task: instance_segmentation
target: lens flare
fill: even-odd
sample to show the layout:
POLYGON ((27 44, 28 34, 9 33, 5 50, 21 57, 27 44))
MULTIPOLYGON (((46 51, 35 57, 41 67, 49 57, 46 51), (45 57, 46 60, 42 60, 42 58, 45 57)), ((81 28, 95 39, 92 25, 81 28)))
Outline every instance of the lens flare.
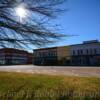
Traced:
POLYGON ((16 8, 16 14, 21 18, 27 17, 26 16, 26 11, 24 7, 22 7, 20 6, 16 8))

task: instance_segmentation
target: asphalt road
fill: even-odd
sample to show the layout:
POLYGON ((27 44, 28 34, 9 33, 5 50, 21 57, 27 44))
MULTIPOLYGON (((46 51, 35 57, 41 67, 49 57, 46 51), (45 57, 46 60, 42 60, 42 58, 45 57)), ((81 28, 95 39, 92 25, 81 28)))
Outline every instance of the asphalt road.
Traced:
POLYGON ((34 74, 34 73, 38 74, 42 74, 57 75, 62 75, 73 76, 77 76, 92 77, 100 77, 100 67, 94 67, 96 66, 92 67, 88 67, 84 66, 85 67, 75 66, 77 67, 69 66, 63 66, 65 67, 61 66, 57 67, 58 66, 41 66, 27 65, 16 65, 12 66, 0 66, 0 71, 14 72, 18 72, 21 73, 19 72, 24 73, 30 73, 34 74))

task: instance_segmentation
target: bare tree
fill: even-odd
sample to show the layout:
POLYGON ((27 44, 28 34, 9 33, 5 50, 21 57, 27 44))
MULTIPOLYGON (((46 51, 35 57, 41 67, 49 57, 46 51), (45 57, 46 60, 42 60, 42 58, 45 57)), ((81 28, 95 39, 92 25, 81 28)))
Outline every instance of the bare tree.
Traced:
POLYGON ((2 47, 6 47, 15 45, 15 48, 24 48, 28 46, 28 47, 30 46, 31 47, 32 45, 37 46, 46 45, 44 44, 52 43, 56 40, 61 38, 63 35, 58 33, 50 28, 50 24, 49 20, 56 17, 57 16, 59 12, 64 11, 57 6, 61 4, 65 1, 63 0, 0 0, 0 46, 2 47), (16 9, 20 7, 23 7, 25 11, 25 16, 22 18, 16 14, 16 9))

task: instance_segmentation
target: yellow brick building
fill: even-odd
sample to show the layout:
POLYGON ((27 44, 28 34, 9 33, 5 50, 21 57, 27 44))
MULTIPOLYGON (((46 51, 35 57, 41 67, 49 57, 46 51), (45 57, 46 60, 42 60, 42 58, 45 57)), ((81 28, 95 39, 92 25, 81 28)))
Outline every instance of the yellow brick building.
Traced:
POLYGON ((34 50, 34 62, 35 64, 39 64, 42 65, 40 64, 45 65, 43 64, 50 65, 58 65, 56 64, 61 65, 66 65, 64 64, 71 62, 69 61, 70 59, 70 47, 68 46, 62 46, 60 47, 56 47, 46 48, 38 49, 34 50))

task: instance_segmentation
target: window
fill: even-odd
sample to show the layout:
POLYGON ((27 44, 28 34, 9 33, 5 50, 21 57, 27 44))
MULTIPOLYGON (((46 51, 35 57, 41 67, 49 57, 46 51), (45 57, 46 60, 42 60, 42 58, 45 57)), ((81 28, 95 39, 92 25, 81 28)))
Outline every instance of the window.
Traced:
POLYGON ((80 53, 83 54, 83 50, 80 50, 80 53))
POLYGON ((80 53, 80 50, 77 51, 79 56, 80 53))
POLYGON ((90 49, 90 54, 92 54, 92 49, 90 49))
POLYGON ((97 54, 97 50, 95 48, 94 50, 94 54, 97 54))
POLYGON ((87 48, 86 52, 88 55, 89 52, 87 48))
POLYGON ((82 60, 80 59, 79 58, 79 63, 82 64, 82 60))
POLYGON ((39 51, 38 56, 41 57, 41 52, 40 53, 39 51))
POLYGON ((53 54, 53 56, 56 56, 56 51, 54 51, 53 54))
POLYGON ((73 55, 75 55, 75 51, 73 49, 73 55))
POLYGON ((46 57, 50 56, 49 53, 50 52, 46 52, 46 57))

